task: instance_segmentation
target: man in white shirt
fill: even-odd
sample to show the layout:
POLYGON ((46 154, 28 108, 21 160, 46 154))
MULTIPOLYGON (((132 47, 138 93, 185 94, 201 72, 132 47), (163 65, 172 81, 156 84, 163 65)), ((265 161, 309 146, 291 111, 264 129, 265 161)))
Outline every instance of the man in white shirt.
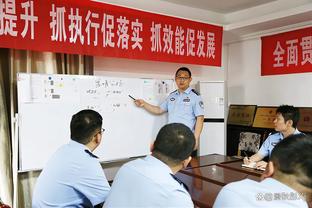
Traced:
POLYGON ((274 148, 276 144, 283 140, 285 138, 293 134, 297 134, 301 133, 296 127, 300 116, 298 108, 297 108, 293 106, 286 105, 282 105, 277 108, 276 113, 276 117, 273 122, 274 124, 275 131, 278 133, 270 134, 268 137, 263 143, 261 147, 258 152, 250 157, 245 157, 244 160, 244 164, 249 164, 253 162, 257 162, 256 163, 257 168, 260 168, 265 169, 267 165, 267 162, 263 161, 263 158, 272 156, 271 155, 271 153, 274 148))
POLYGON ((295 134, 297 135, 292 135, 278 143, 272 152, 272 154, 266 170, 262 176, 263 179, 260 183, 249 179, 245 179, 240 181, 231 183, 222 188, 222 189, 218 195, 213 207, 216 208, 253 207, 297 207, 308 208, 307 199, 311 200, 312 188, 312 138, 303 134, 295 134))
POLYGON ((184 124, 173 123, 163 126, 159 132, 152 148, 152 154, 142 158, 127 163, 121 167, 116 176, 113 183, 112 188, 104 205, 105 208, 112 207, 194 207, 193 203, 185 185, 174 176, 174 174, 187 165, 191 159, 191 154, 195 144, 194 133, 184 124))
POLYGON ((101 207, 107 196, 110 188, 98 159, 92 152, 98 147, 102 139, 102 134, 104 130, 102 127, 102 117, 98 112, 91 110, 83 110, 73 115, 70 125, 71 135, 69 143, 62 146, 55 152, 46 165, 40 175, 36 183, 32 200, 32 208, 49 207, 101 207))

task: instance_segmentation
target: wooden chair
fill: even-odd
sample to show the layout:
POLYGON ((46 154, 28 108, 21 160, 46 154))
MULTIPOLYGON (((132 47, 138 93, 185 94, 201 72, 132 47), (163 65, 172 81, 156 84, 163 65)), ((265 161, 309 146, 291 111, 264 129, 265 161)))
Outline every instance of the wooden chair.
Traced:
MULTIPOLYGON (((237 155, 240 157, 243 150, 245 153, 246 154, 252 154, 257 153, 260 147, 261 138, 261 134, 256 133, 252 132, 241 132, 240 134, 238 147, 238 151, 237 155)), ((245 156, 244 154, 243 156, 245 156)))

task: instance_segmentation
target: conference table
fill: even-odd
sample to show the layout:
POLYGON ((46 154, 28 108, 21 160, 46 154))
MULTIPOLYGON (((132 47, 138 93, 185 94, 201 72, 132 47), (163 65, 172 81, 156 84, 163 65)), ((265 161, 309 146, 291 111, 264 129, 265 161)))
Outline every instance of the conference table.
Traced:
POLYGON ((242 159, 243 158, 231 157, 215 154, 193 158, 191 162, 187 168, 179 171, 176 175, 179 179, 187 185, 189 189, 189 192, 195 205, 195 206, 204 208, 208 207, 212 207, 215 200, 219 192, 226 184, 248 178, 256 181, 260 181, 260 177, 263 171, 240 167, 243 162, 242 159))
MULTIPOLYGON (((261 171, 241 167, 242 162, 242 158, 232 157, 216 154, 212 154, 204 156, 194 157, 186 169, 178 171, 178 173, 175 175, 188 186, 189 192, 195 205, 198 207, 212 207, 217 195, 223 186, 229 183, 247 178, 258 181, 260 181, 261 171)), ((121 165, 127 161, 117 163, 113 164, 102 164, 105 174, 111 184, 117 172, 121 165)))

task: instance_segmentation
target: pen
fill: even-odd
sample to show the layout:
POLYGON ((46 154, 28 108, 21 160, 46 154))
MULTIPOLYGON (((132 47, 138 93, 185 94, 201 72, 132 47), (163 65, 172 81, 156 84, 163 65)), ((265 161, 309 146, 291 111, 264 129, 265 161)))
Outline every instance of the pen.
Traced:
POLYGON ((136 99, 130 95, 128 95, 129 97, 135 101, 136 99))
POLYGON ((246 157, 249 162, 249 158, 246 152, 244 150, 243 152, 244 156, 246 157))

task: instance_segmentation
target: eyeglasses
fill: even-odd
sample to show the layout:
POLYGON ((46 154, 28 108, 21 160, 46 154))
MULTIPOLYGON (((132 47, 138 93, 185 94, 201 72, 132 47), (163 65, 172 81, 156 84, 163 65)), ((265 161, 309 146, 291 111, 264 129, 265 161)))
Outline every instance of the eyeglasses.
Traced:
POLYGON ((190 77, 176 77, 176 80, 185 81, 190 79, 190 77))
POLYGON ((101 134, 106 130, 104 128, 100 128, 102 129, 97 133, 101 133, 101 134))

